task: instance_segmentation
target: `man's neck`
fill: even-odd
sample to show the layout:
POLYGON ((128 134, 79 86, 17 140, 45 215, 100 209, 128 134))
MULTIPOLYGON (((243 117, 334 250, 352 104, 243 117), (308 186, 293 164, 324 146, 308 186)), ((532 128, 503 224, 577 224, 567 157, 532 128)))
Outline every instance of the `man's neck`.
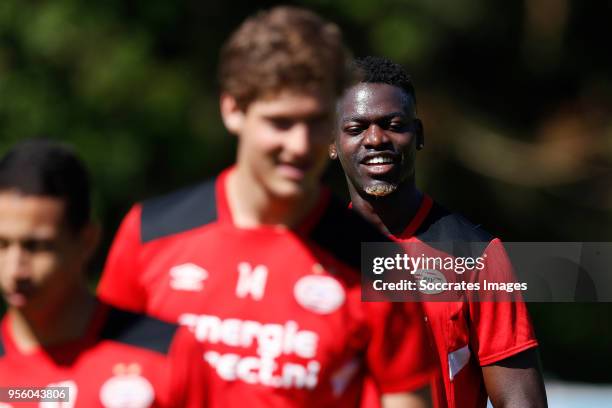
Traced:
POLYGON ((416 187, 413 183, 407 183, 400 187, 394 192, 388 195, 382 197, 369 195, 365 193, 360 194, 349 182, 349 189, 353 208, 382 231, 387 234, 398 236, 404 231, 416 214, 421 204, 423 195, 416 187))
POLYGON ((279 198, 269 193, 258 181, 254 179, 249 171, 236 165, 235 170, 228 175, 226 185, 227 200, 234 224, 242 228, 254 228, 264 225, 273 225, 289 227, 295 227, 308 214, 318 201, 320 190, 319 188, 312 192, 288 199, 279 198))
POLYGON ((11 330, 15 344, 21 351, 26 352, 40 346, 46 346, 55 345, 78 339, 85 334, 97 305, 97 301, 84 284, 73 293, 65 297, 65 301, 46 306, 43 310, 28 311, 11 308, 8 312, 11 324, 11 330))

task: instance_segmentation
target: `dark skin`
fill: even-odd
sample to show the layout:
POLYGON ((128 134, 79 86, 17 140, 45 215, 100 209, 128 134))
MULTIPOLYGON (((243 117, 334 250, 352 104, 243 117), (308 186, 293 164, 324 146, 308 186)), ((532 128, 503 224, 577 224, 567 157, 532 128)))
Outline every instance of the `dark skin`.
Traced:
MULTIPOLYGON (((345 172, 354 209, 387 233, 398 235, 405 229, 419 208, 423 196, 415 185, 415 160, 417 150, 423 146, 422 126, 415 113, 414 99, 400 88, 391 85, 375 83, 361 83, 348 90, 339 103, 339 127, 334 144, 330 148, 330 157, 339 159, 345 172)), ((490 365, 481 368, 488 395, 495 408, 538 408, 547 407, 546 396, 537 351, 530 349, 490 365)))
POLYGON ((415 162, 417 146, 423 143, 420 121, 416 118, 412 98, 404 93, 401 89, 384 84, 360 84, 350 89, 340 103, 339 109, 340 133, 335 144, 329 149, 332 154, 336 153, 345 171, 354 208, 387 233, 398 234, 402 232, 418 209, 423 194, 415 186, 415 162), (379 165, 375 160, 387 162, 379 165))
POLYGON ((511 408, 517 407, 536 408, 547 407, 547 403, 544 385, 539 364, 539 357, 536 349, 530 349, 505 359, 494 364, 482 367, 484 382, 491 401, 494 407, 511 408))

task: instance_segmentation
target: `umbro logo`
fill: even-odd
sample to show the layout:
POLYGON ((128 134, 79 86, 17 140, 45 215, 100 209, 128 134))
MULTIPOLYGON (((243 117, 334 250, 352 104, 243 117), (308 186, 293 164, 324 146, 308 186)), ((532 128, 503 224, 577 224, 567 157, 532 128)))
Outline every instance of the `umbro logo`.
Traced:
POLYGON ((209 275, 207 271, 201 267, 192 263, 184 264, 172 267, 169 272, 170 278, 170 287, 175 290, 188 291, 201 291, 204 286, 204 282, 208 277, 209 275))

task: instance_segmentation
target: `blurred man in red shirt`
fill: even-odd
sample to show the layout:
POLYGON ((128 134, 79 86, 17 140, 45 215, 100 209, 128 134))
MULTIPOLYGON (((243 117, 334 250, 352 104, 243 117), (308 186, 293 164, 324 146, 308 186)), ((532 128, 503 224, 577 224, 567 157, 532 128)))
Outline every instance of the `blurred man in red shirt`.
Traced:
POLYGON ((146 316, 120 310, 100 302, 88 291, 85 270, 86 264, 98 241, 98 227, 91 221, 89 183, 85 167, 70 149, 58 144, 42 140, 31 140, 17 145, 0 160, 0 290, 9 309, 0 324, 0 385, 3 389, 3 401, 9 406, 39 406, 36 400, 46 394, 42 388, 47 387, 53 400, 53 387, 64 387, 64 402, 53 406, 89 408, 94 407, 206 407, 206 370, 198 362, 203 352, 201 346, 187 330, 146 316), (29 401, 16 391, 21 387, 38 387, 30 392, 29 401))
POLYGON ((188 326, 208 348, 203 360, 214 369, 215 406, 240 407, 247 401, 252 407, 306 407, 357 406, 364 377, 367 373, 380 386, 384 407, 422 407, 424 402, 416 392, 429 384, 430 359, 421 310, 415 303, 413 314, 404 314, 399 304, 361 302, 359 265, 361 241, 388 239, 335 199, 319 183, 327 161, 327 148, 333 137, 335 101, 348 82, 346 53, 339 29, 310 11, 292 7, 277 7, 249 18, 235 31, 222 49, 219 69, 221 114, 227 129, 239 139, 236 164, 215 178, 194 187, 136 204, 126 217, 116 237, 98 290, 101 297, 109 302, 188 326))

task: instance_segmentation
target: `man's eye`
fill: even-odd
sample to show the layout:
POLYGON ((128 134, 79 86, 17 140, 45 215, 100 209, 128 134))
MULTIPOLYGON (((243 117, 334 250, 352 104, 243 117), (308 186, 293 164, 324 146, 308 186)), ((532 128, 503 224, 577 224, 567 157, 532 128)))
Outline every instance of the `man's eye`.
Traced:
POLYGON ((407 129, 406 123, 399 121, 393 121, 389 123, 388 128, 390 130, 396 132, 405 132, 407 129))
POLYGON ((0 249, 3 249, 8 248, 9 244, 9 241, 6 239, 0 238, 0 249))
POLYGON ((288 130, 294 125, 294 121, 291 120, 286 118, 271 118, 270 121, 274 128, 278 129, 279 130, 288 130))
POLYGON ((24 249, 30 252, 44 252, 51 251, 54 247, 53 242, 49 240, 27 240, 22 243, 24 249))
POLYGON ((351 135, 357 135, 363 132, 364 129, 362 127, 358 126, 352 126, 344 128, 344 132, 351 135))

